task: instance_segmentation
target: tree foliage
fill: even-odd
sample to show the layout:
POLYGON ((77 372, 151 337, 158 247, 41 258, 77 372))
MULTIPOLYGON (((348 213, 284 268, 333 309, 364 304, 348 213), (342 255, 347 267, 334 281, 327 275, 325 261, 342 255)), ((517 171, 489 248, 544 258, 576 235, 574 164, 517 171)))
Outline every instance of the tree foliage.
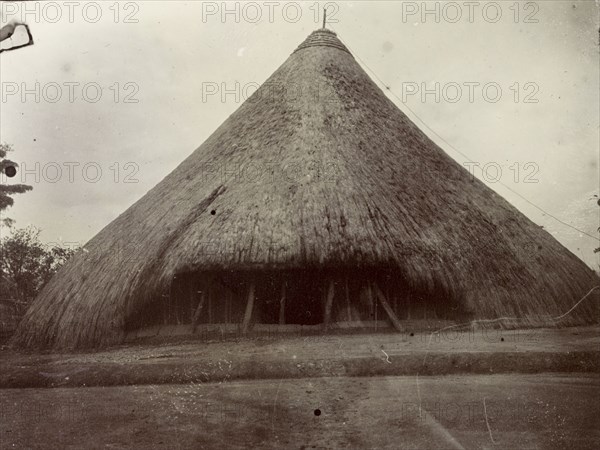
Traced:
POLYGON ((31 226, 27 228, 15 230, 10 236, 4 237, 0 243, 0 274, 2 287, 0 291, 0 296, 4 299, 11 299, 16 300, 22 305, 26 306, 33 299, 52 276, 72 255, 76 250, 59 246, 46 246, 39 239, 40 230, 31 226))
MULTIPOLYGON (((8 184, 2 183, 0 186, 0 212, 14 204, 13 195, 26 192, 32 189, 32 187, 24 184, 8 184)), ((0 172, 6 173, 8 168, 16 168, 18 165, 6 157, 9 152, 13 151, 12 146, 8 144, 0 144, 0 172)), ((4 224, 10 226, 12 221, 4 219, 4 224)))

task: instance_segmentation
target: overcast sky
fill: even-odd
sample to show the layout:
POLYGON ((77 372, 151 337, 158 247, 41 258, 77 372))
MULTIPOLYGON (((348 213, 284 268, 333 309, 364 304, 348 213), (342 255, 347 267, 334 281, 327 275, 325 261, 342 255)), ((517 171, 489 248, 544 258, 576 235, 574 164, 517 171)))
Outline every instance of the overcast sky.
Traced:
MULTIPOLYGON (((56 1, 42 4, 37 13, 32 3, 26 16, 23 4, 2 5, 3 21, 26 19, 35 38, 35 46, 0 55, 2 89, 0 141, 14 145, 13 159, 21 164, 21 171, 11 182, 23 180, 34 187, 32 192, 17 197, 15 205, 6 212, 20 228, 32 224, 43 229, 43 240, 84 243, 162 179, 207 138, 242 102, 244 96, 273 73, 312 30, 321 27, 323 2, 227 4, 232 12, 222 17, 222 2, 123 2, 116 9, 111 2, 99 2, 100 7, 78 2, 71 7, 56 1), (205 95, 208 84, 235 90, 238 82, 240 96, 205 95)), ((373 72, 383 81, 386 94, 458 163, 475 162, 488 168, 487 177, 476 169, 475 174, 592 267, 599 268, 596 254, 600 209, 592 196, 598 193, 599 93, 598 3, 593 1, 502 2, 484 2, 471 9, 462 2, 427 2, 430 13, 422 17, 424 2, 331 2, 329 23, 378 85, 373 72), (542 213, 508 188, 565 222, 595 237, 586 236, 542 213), (441 98, 436 100, 434 93, 421 97, 422 88, 435 92, 436 86, 441 98)))

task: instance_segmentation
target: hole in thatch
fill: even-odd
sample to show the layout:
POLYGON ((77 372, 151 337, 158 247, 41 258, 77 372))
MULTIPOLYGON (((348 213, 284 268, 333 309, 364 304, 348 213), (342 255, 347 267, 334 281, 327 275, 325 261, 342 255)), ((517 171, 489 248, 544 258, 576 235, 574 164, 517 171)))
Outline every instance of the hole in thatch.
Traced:
POLYGON ((216 210, 211 210, 210 214, 212 215, 216 215, 216 210))
POLYGON ((316 416, 320 416, 321 414, 321 410, 319 409, 315 409, 314 411, 314 415, 316 416))

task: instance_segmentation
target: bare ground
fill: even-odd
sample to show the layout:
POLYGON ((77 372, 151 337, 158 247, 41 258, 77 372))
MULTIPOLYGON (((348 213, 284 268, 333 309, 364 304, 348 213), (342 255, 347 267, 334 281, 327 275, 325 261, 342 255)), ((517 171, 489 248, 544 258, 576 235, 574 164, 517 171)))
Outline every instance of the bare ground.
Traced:
POLYGON ((138 448, 142 449, 217 448, 407 448, 431 449, 466 448, 560 449, 559 448, 595 449, 600 436, 600 377, 596 374, 548 374, 526 375, 509 374, 505 375, 455 375, 439 377, 386 377, 356 378, 342 377, 241 381, 220 383, 41 389, 10 389, 1 391, 0 448, 138 448))
POLYGON ((0 388, 80 386, 104 386, 226 381, 247 379, 393 375, 435 375, 469 373, 474 374, 560 372, 600 372, 600 326, 557 329, 503 330, 479 330, 464 332, 449 330, 435 334, 428 333, 402 334, 385 333, 323 336, 265 336, 252 339, 180 340, 154 341, 118 347, 101 352, 69 354, 23 354, 5 348, 1 352, 0 388))

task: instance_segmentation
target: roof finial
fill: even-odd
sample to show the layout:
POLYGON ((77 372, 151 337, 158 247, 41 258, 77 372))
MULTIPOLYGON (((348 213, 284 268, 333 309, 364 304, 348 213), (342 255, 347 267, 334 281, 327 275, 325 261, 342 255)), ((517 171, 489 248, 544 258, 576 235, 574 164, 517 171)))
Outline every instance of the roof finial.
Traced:
POLYGON ((324 10, 323 27, 324 30, 326 27, 326 15, 327 9, 325 6, 324 10))

